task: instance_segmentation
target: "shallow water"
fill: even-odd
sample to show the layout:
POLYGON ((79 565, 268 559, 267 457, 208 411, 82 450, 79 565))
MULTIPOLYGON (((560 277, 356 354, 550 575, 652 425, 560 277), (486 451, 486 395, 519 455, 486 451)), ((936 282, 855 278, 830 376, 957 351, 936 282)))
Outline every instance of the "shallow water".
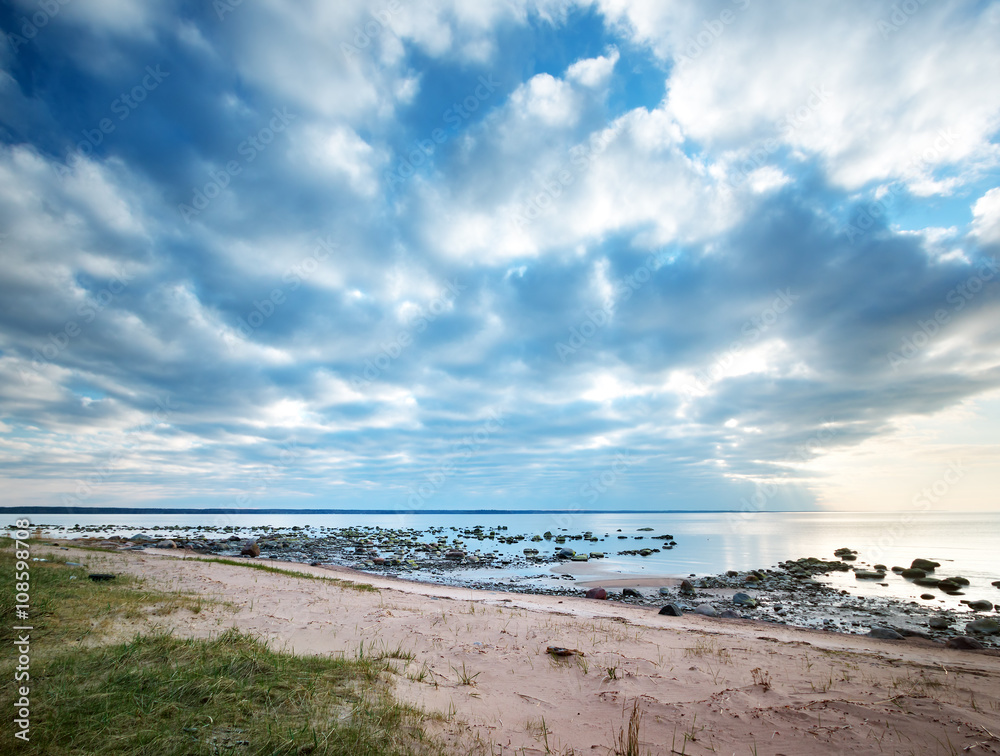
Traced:
MULTIPOLYGON (((553 541, 530 542, 530 536, 548 531, 570 535, 592 531, 598 542, 568 540, 565 545, 579 552, 603 551, 607 558, 590 562, 610 576, 691 576, 774 566, 779 562, 808 555, 832 560, 835 548, 846 546, 859 552, 857 563, 909 566, 915 557, 939 560, 938 576, 962 575, 972 581, 963 598, 1000 600, 1000 591, 989 583, 1000 578, 1000 513, 855 513, 851 512, 667 513, 616 514, 579 512, 556 514, 442 514, 192 515, 38 515, 32 522, 52 535, 79 536, 59 529, 74 526, 101 526, 105 534, 145 531, 168 537, 179 527, 233 528, 238 534, 250 536, 260 527, 289 528, 296 526, 319 535, 324 528, 375 527, 424 531, 441 528, 450 541, 458 537, 468 550, 495 551, 502 555, 521 555, 525 547, 537 548, 545 555, 558 548, 553 541), (498 534, 527 536, 527 540, 511 545, 461 536, 461 531, 480 525, 486 529, 507 527, 498 534), (662 547, 663 543, 650 537, 663 534, 672 534, 678 546, 646 557, 616 555, 621 550, 662 547)), ((933 593, 938 606, 958 606, 959 598, 947 597, 932 589, 922 588, 889 573, 886 587, 853 578, 853 573, 834 573, 829 581, 855 594, 888 596, 919 601, 920 593, 933 593)), ((552 565, 537 565, 527 568, 488 571, 492 578, 547 574, 552 565)), ((485 577, 484 570, 467 570, 457 574, 485 577)))

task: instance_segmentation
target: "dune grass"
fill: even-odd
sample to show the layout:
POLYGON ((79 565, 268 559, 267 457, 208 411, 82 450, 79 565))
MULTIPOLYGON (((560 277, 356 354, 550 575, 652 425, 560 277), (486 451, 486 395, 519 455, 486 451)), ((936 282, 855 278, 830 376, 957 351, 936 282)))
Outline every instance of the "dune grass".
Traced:
MULTIPOLYGON (((195 597, 151 590, 140 580, 121 576, 110 582, 90 582, 85 568, 69 566, 63 561, 31 562, 31 727, 29 744, 14 739, 9 725, 0 751, 57 756, 88 753, 147 754, 346 754, 353 756, 445 753, 442 746, 424 734, 425 714, 397 702, 390 693, 385 657, 351 659, 296 655, 271 649, 259 639, 231 629, 212 639, 184 639, 163 633, 137 634, 126 642, 103 643, 103 631, 121 620, 174 611, 199 611, 200 603, 195 597)), ((11 650, 14 625, 25 625, 14 613, 12 577, 0 588, 0 643, 11 650)), ((13 576, 15 559, 10 539, 0 539, 0 575, 13 576)), ((0 679, 12 681, 16 662, 13 651, 0 653, 0 679)), ((0 708, 13 710, 14 684, 0 686, 0 708)))

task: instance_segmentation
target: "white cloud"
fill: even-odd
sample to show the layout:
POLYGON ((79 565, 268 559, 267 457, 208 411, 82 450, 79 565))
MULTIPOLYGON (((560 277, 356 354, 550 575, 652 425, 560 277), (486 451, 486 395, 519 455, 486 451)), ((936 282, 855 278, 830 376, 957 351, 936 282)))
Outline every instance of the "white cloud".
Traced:
POLYGON ((972 208, 973 212, 972 232, 982 243, 1000 243, 1000 188, 992 188, 978 199, 972 208))

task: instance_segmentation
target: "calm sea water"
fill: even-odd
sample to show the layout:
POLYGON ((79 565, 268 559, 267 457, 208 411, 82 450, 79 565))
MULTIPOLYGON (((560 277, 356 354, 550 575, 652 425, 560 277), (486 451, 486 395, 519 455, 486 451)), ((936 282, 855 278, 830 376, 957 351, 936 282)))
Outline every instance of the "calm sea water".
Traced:
MULTIPOLYGON (((505 535, 555 533, 578 534, 591 530, 602 542, 569 541, 566 545, 579 551, 602 551, 608 556, 598 563, 604 572, 620 576, 680 576, 713 574, 733 569, 767 568, 785 560, 809 555, 832 560, 835 548, 846 546, 859 552, 858 563, 909 566, 913 558, 922 557, 941 562, 937 576, 963 575, 971 581, 965 597, 1000 601, 1000 591, 989 583, 1000 579, 1000 513, 943 513, 764 512, 749 514, 732 513, 552 514, 403 515, 389 514, 343 515, 38 515, 32 522, 55 536, 63 526, 105 526, 104 533, 122 533, 121 525, 137 532, 159 526, 164 537, 172 534, 170 528, 182 526, 231 527, 248 536, 263 526, 282 528, 299 526, 308 531, 351 526, 414 529, 445 528, 445 536, 461 538, 461 531, 481 524, 485 529, 506 526, 505 535), (650 536, 671 534, 679 545, 648 557, 616 556, 617 551, 663 545, 650 536)), ((890 574, 887 588, 854 579, 853 573, 835 573, 830 580, 853 593, 884 595, 915 599, 925 590, 890 574)), ((550 542, 507 545, 465 538, 467 548, 517 555, 528 545, 548 554, 556 545, 550 542)), ((944 599, 942 605, 957 605, 958 599, 944 599)), ((537 566, 518 574, 549 570, 537 566)))

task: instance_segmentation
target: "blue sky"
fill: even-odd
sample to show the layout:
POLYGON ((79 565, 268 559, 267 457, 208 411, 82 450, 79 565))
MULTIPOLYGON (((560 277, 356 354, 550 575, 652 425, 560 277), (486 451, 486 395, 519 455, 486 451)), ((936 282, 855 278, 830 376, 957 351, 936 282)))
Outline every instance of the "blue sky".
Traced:
POLYGON ((41 4, 11 0, 0 7, 0 468, 8 505, 468 508, 995 510, 1000 456, 1000 82, 1000 3, 670 1, 298 2, 147 3, 125 0, 41 4))

